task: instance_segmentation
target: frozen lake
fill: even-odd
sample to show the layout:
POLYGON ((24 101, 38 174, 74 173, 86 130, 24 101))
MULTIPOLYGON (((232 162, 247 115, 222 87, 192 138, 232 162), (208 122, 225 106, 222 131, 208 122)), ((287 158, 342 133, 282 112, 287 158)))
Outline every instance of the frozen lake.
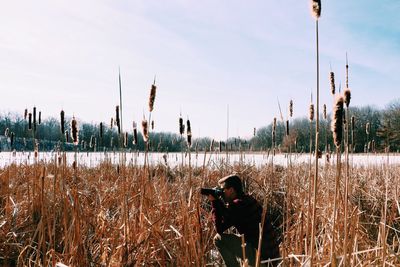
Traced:
MULTIPOLYGON (((242 163, 259 166, 272 163, 272 157, 270 153, 256 152, 237 153, 231 152, 229 154, 216 152, 210 153, 210 152, 205 153, 191 153, 190 157, 192 166, 197 167, 203 166, 204 163, 209 166, 213 166, 228 162, 229 164, 242 163)), ((106 152, 77 152, 77 159, 78 165, 84 165, 88 167, 94 167, 105 160, 117 165, 120 162, 122 153, 106 152)), ((151 165, 162 164, 166 163, 171 167, 182 164, 189 164, 189 154, 185 153, 155 153, 148 153, 148 160, 151 165)), ((33 164, 35 160, 33 152, 0 152, 0 167, 4 167, 12 163, 21 164, 33 164)), ((356 154, 351 156, 350 161, 357 166, 377 165, 386 164, 387 160, 387 154, 356 154)), ((125 152, 125 163, 129 164, 144 165, 145 153, 141 152, 125 152)), ((49 162, 55 161, 60 155, 56 152, 40 152, 38 155, 38 161, 49 162)), ((306 163, 309 162, 309 154, 291 154, 290 161, 294 164, 306 163)), ((285 154, 278 154, 273 157, 274 164, 278 164, 286 167, 290 158, 285 154)), ((389 164, 400 164, 400 154, 392 152, 389 156, 389 164)), ((66 152, 67 164, 72 164, 74 160, 74 152, 66 152)), ((326 161, 325 155, 318 161, 324 165, 326 161)), ((335 162, 336 156, 332 153, 330 162, 335 162)), ((344 160, 344 153, 341 158, 344 160)))

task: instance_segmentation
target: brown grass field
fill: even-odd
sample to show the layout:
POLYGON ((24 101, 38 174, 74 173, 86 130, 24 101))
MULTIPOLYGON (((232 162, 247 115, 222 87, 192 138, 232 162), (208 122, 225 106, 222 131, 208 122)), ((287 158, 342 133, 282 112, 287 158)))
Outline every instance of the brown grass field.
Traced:
MULTIPOLYGON (((199 188, 216 186, 218 178, 233 172, 239 173, 244 181, 246 192, 255 196, 270 211, 268 216, 275 216, 279 231, 282 235, 281 250, 284 265, 293 266, 306 265, 309 260, 309 250, 311 226, 309 181, 310 169, 308 164, 290 165, 286 168, 269 164, 261 167, 224 164, 194 168, 187 166, 169 167, 165 165, 149 166, 122 165, 118 166, 105 162, 94 168, 67 166, 60 156, 57 163, 26 165, 11 165, 0 170, 0 266, 54 266, 58 261, 71 266, 220 266, 223 262, 215 251, 212 239, 215 233, 210 215, 210 206, 205 197, 199 194, 199 188)), ((327 164, 319 169, 314 264, 321 266, 330 265, 332 237, 335 237, 334 258, 343 266, 343 254, 346 249, 346 263, 352 266, 396 266, 400 264, 399 244, 400 208, 398 200, 398 185, 400 166, 376 166, 349 168, 348 208, 346 240, 344 222, 345 199, 344 194, 346 166, 342 164, 342 175, 339 180, 336 222, 335 231, 333 225, 336 166, 327 164)))

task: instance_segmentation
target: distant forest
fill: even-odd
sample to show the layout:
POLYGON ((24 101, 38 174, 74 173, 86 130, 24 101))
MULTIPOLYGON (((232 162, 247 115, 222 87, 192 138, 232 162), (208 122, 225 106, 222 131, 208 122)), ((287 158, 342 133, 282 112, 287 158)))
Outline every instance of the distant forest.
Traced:
MULTIPOLYGON (((78 121, 79 135, 79 142, 76 146, 72 143, 70 129, 71 118, 65 118, 65 132, 61 133, 60 118, 49 118, 42 121, 38 111, 36 116, 31 115, 31 124, 29 129, 29 119, 26 111, 19 113, 0 114, 0 151, 7 151, 35 150, 35 145, 39 151, 61 150, 72 151, 76 149, 80 151, 111 151, 115 150, 142 151, 146 148, 142 133, 141 124, 138 124, 136 145, 133 141, 133 132, 131 128, 126 136, 122 133, 118 134, 117 126, 103 123, 100 130, 100 124, 94 124, 78 121)), ((378 109, 371 106, 355 107, 349 108, 349 144, 354 144, 354 152, 383 152, 388 146, 391 152, 400 151, 400 100, 395 100, 383 109, 378 109), (351 119, 354 115, 354 130, 352 133, 351 119)), ((190 147, 191 151, 208 151, 212 150, 219 151, 265 151, 273 149, 272 138, 273 121, 265 127, 250 129, 255 134, 250 138, 245 139, 238 137, 232 137, 227 140, 214 140, 210 137, 194 138, 190 147)), ((315 137, 315 121, 311 121, 306 117, 284 120, 277 117, 274 148, 279 152, 307 152, 310 148, 310 125, 313 141, 315 137)), ((177 119, 177 133, 169 133, 153 131, 150 124, 150 135, 148 145, 149 151, 168 152, 186 151, 188 147, 187 134, 179 124, 177 119)), ((333 150, 332 134, 330 130, 331 119, 329 113, 326 119, 320 114, 320 151, 333 150)), ((29 113, 34 114, 33 110, 29 113)))

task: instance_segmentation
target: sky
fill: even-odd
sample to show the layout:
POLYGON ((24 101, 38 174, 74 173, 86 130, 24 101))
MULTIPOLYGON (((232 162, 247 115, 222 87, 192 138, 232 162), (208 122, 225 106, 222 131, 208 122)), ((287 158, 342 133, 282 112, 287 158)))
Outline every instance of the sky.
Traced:
MULTIPOLYGON (((276 117, 280 118, 278 100, 285 120, 288 116, 288 103, 292 98, 294 103, 294 117, 307 116, 312 92, 315 103, 316 89, 316 23, 310 12, 310 1, 288 0, 283 1, 259 0, 248 1, 230 0, 174 0, 156 1, 82 0, 0 1, 0 92, 0 112, 23 112, 25 108, 42 110, 42 117, 58 117, 62 108, 68 117, 74 115, 81 121, 97 123, 109 122, 119 101, 118 72, 120 68, 122 86, 124 131, 132 131, 132 121, 140 123, 144 116, 149 117, 148 102, 151 85, 156 75, 157 92, 152 117, 155 122, 155 131, 178 132, 178 120, 181 113, 184 120, 190 119, 194 138, 204 136, 219 139, 230 137, 250 137, 255 129, 267 125, 276 117)), ((352 93, 351 106, 372 105, 381 108, 400 96, 399 90, 400 78, 400 1, 382 0, 322 1, 322 10, 319 22, 320 82, 320 110, 324 102, 331 111, 333 102, 329 86, 329 71, 335 72, 336 88, 344 87, 346 56, 347 51, 349 64, 349 87, 352 93)))

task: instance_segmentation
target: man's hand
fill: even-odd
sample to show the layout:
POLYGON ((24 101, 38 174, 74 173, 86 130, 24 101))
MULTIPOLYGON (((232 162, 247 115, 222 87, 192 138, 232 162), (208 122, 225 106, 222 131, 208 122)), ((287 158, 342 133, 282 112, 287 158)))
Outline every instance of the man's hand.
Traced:
POLYGON ((213 201, 217 199, 212 195, 208 195, 208 197, 209 201, 213 201))

